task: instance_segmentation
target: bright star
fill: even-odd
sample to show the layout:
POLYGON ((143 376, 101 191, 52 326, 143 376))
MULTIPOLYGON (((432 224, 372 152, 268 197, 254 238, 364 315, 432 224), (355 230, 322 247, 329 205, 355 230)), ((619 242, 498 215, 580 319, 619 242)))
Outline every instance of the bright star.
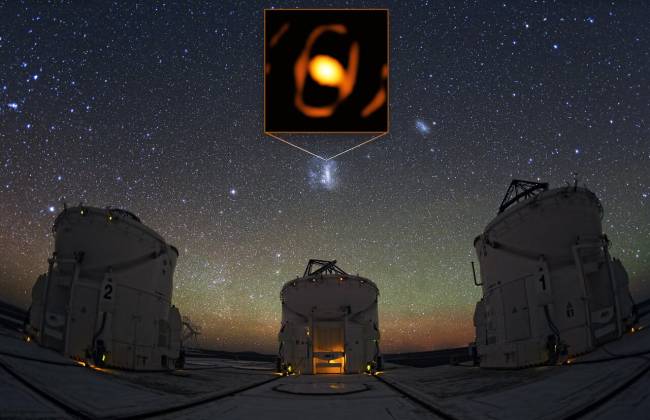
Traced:
POLYGON ((334 58, 327 55, 317 55, 310 61, 309 68, 310 75, 314 80, 322 85, 335 87, 339 85, 343 79, 345 71, 339 61, 334 58))

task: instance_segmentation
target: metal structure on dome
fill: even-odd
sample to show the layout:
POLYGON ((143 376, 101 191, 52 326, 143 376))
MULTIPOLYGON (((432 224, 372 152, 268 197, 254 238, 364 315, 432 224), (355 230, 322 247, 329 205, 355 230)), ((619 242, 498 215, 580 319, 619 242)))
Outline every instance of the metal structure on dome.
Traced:
POLYGON ((498 214, 501 213, 510 206, 522 200, 525 200, 536 196, 542 192, 548 190, 549 185, 548 183, 544 183, 529 181, 514 179, 509 186, 499 208, 498 214))
POLYGON ((335 260, 331 261, 314 259, 310 259, 304 272, 303 277, 321 274, 334 274, 347 275, 347 273, 341 269, 336 265, 337 261, 335 260), (314 269, 317 265, 319 268, 314 269))

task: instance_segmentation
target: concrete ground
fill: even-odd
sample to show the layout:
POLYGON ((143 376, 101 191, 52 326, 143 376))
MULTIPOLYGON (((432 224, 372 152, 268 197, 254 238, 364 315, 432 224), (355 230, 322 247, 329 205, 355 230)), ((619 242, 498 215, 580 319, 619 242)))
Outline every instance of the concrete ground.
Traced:
POLYGON ((26 342, 9 330, 0 331, 0 418, 125 418, 152 415, 152 409, 159 418, 280 419, 306 418, 315 419, 416 419, 439 418, 434 412, 456 419, 564 419, 572 418, 619 419, 647 418, 650 408, 650 355, 640 354, 650 350, 650 328, 643 328, 576 360, 570 365, 541 367, 517 370, 489 370, 466 366, 442 366, 418 368, 389 365, 379 378, 366 375, 335 375, 278 377, 271 363, 214 359, 189 359, 185 369, 172 372, 140 373, 82 367, 54 352, 26 342))
POLYGON ((307 418, 316 420, 347 419, 371 419, 375 420, 392 419, 431 419, 438 418, 370 375, 303 375, 287 377, 241 393, 231 397, 184 412, 171 414, 165 418, 202 419, 286 419, 307 418), (282 391, 283 387, 295 390, 299 395, 282 391), (333 393, 319 393, 323 388, 333 388, 333 393), (313 395, 305 395, 304 392, 311 392, 313 395), (350 393, 346 393, 346 386, 350 393))

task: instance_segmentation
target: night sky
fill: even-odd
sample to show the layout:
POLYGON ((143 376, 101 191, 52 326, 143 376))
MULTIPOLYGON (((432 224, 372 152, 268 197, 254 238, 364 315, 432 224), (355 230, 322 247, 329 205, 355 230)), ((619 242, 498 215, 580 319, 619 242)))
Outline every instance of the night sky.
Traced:
MULTIPOLYGON (((574 174, 600 197, 605 208, 604 229, 612 241, 612 254, 621 258, 631 277, 631 290, 637 299, 650 297, 650 4, 641 0, 614 2, 353 2, 213 2, 184 4, 83 2, 0 1, 0 299, 28 307, 35 277, 46 271, 53 244, 50 227, 64 203, 122 207, 135 213, 181 251, 175 276, 174 304, 204 329, 201 344, 218 349, 275 352, 281 312, 279 294, 282 284, 302 273, 308 258, 337 259, 344 270, 371 278, 380 287, 380 321, 383 351, 421 350, 465 344, 473 339, 472 313, 481 291, 471 283, 472 240, 494 216, 511 178, 542 180, 556 187, 573 181, 574 174), (326 163, 263 134, 263 8, 270 7, 389 7, 391 19, 390 71, 391 131, 387 136, 326 163)), ((322 137, 300 140, 330 156, 340 150, 343 139, 322 137)))

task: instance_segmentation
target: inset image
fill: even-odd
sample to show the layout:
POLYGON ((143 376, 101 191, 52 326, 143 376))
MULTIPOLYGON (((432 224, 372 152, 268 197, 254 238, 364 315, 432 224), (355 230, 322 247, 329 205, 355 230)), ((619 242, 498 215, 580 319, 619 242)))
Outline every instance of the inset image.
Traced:
POLYGON ((331 133, 388 132, 388 9, 274 9, 265 11, 265 95, 264 126, 266 132, 300 132, 331 133))

